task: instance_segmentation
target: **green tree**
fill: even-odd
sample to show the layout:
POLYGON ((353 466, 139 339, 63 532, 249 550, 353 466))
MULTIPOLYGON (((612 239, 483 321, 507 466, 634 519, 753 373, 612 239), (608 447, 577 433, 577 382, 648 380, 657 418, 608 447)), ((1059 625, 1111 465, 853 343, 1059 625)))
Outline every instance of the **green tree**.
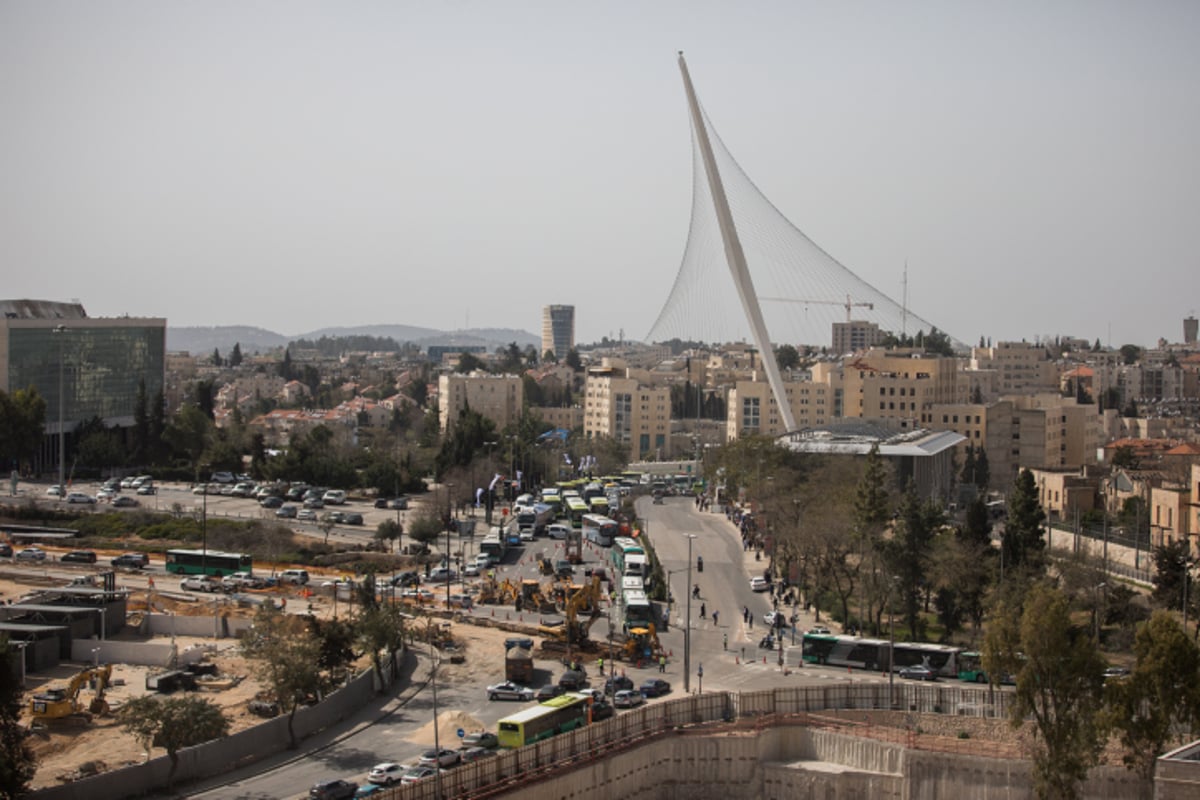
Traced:
POLYGON ((1067 598, 1058 590, 1040 583, 1033 585, 1018 620, 1017 608, 1008 604, 1001 605, 989 623, 983 650, 983 666, 993 681, 1006 673, 1017 677, 1010 718, 1014 727, 1020 727, 1031 716, 1039 735, 1034 744, 1033 763, 1034 784, 1038 797, 1065 800, 1078 797, 1079 784, 1086 776, 1088 769, 1097 763, 1104 739, 1104 718, 1101 708, 1104 662, 1089 631, 1072 627, 1067 598))
POLYGON ((576 372, 582 371, 582 363, 581 358, 577 349, 571 348, 569 351, 565 360, 566 365, 576 372))
POLYGON ((375 533, 375 538, 381 542, 387 542, 388 549, 389 553, 395 550, 395 543, 403 534, 403 526, 397 521, 393 519, 386 519, 377 526, 375 533))
POLYGON ((14 659, 24 657, 16 649, 11 647, 6 634, 0 634, 0 800, 8 800, 25 796, 36 771, 36 760, 20 718, 22 710, 22 693, 16 681, 10 678, 15 674, 14 659))
POLYGON ((140 379, 134 409, 134 424, 131 434, 131 446, 130 461, 135 464, 142 464, 147 462, 149 454, 150 430, 149 400, 144 379, 140 379))
POLYGON ((123 728, 134 736, 148 753, 154 745, 165 748, 171 765, 168 775, 168 791, 171 786, 179 761, 178 754, 180 750, 220 738, 228 734, 230 725, 221 708, 204 698, 193 696, 185 696, 160 699, 152 695, 141 695, 124 703, 118 713, 123 728))
POLYGON ((5 468, 16 467, 22 462, 30 462, 41 443, 44 433, 46 410, 46 402, 32 386, 27 389, 14 391, 10 394, 0 390, 0 463, 5 468))
POLYGON ((235 343, 228 359, 228 366, 233 367, 239 367, 243 362, 243 355, 240 347, 240 343, 236 342, 235 343))
POLYGON ((1135 665, 1130 675, 1109 681, 1105 687, 1109 722, 1116 729, 1126 750, 1123 760, 1126 766, 1145 778, 1152 779, 1158 757, 1164 753, 1168 743, 1179 738, 1180 732, 1193 730, 1200 721, 1200 652, 1171 613, 1159 609, 1149 620, 1138 627, 1134 643, 1135 665))
POLYGON ((426 506, 422 508, 414 519, 410 520, 408 534, 411 539, 420 544, 427 545, 436 540, 439 535, 445 531, 445 522, 436 510, 426 506))
POLYGON ((218 348, 214 348, 212 359, 213 366, 220 367, 224 364, 218 348))
POLYGON ((940 506, 931 502, 922 502, 911 483, 902 500, 893 539, 885 544, 885 560, 896 581, 896 590, 904 608, 905 620, 911 635, 918 640, 924 636, 924 622, 920 616, 922 595, 926 588, 931 565, 933 539, 946 520, 940 506))
POLYGON ((347 668, 359 655, 354 649, 358 634, 355 625, 344 618, 322 619, 310 614, 304 617, 310 633, 317 644, 319 655, 318 660, 320 668, 330 674, 330 683, 338 683, 345 678, 347 668))
POLYGON ((395 655, 403 649, 405 626, 405 617, 400 607, 392 603, 374 604, 365 609, 357 622, 358 641, 361 648, 371 656, 373 667, 383 686, 382 654, 386 653, 388 659, 395 668, 395 655))
POLYGON ((1024 569, 1036 572, 1040 570, 1043 564, 1045 544, 1043 527, 1046 516, 1040 504, 1035 480, 1029 469, 1020 472, 1008 501, 1008 516, 1002 538, 1003 570, 1017 572, 1024 569))
POLYGON ((295 377, 294 369, 290 355, 290 350, 285 348, 284 353, 277 370, 280 377, 287 381, 293 380, 295 377))
POLYGON ((459 355, 458 363, 455 370, 457 373, 464 374, 470 373, 476 371, 481 371, 485 369, 484 362, 471 352, 464 352, 459 355))
POLYGON ((789 344, 783 344, 776 348, 775 355, 778 366, 782 370, 790 370, 796 368, 801 362, 800 354, 795 347, 789 344))
POLYGON ((1193 596, 1196 592, 1191 573, 1194 563, 1190 554, 1190 544, 1185 537, 1154 548, 1153 555, 1155 567, 1151 597, 1155 603, 1164 608, 1175 609, 1182 609, 1184 600, 1184 581, 1188 583, 1187 589, 1189 614, 1200 600, 1193 596))
POLYGON ((1127 445, 1123 445, 1116 448, 1110 461, 1111 466, 1118 468, 1131 469, 1138 469, 1139 465, 1139 460, 1133 448, 1127 445))
POLYGON ((157 463, 163 458, 164 444, 164 436, 167 425, 166 416, 166 404, 164 390, 160 388, 155 394, 153 402, 150 408, 149 437, 147 445, 147 459, 149 463, 157 463))
POLYGON ((876 633, 880 628, 885 598, 888 593, 887 583, 881 576, 876 566, 884 535, 892 515, 892 497, 888 487, 890 479, 887 466, 881 457, 877 445, 872 445, 865 460, 864 468, 856 489, 853 514, 854 518, 855 542, 862 568, 860 575, 860 585, 863 591, 864 601, 859 615, 871 619, 876 633))
POLYGON ((299 705, 317 697, 322 686, 323 679, 320 669, 320 647, 301 619, 283 613, 265 603, 256 613, 253 624, 242 640, 243 653, 257 666, 259 680, 267 689, 281 710, 288 715, 289 747, 294 750, 298 743, 294 731, 294 716, 299 705))
POLYGON ((1139 346, 1131 344, 1125 344, 1120 347, 1119 350, 1123 363, 1127 365, 1132 365, 1138 362, 1142 356, 1143 350, 1139 346))
POLYGON ((976 456, 975 473, 975 479, 974 483, 981 492, 986 492, 990 482, 990 469, 986 449, 980 447, 977 452, 976 456))

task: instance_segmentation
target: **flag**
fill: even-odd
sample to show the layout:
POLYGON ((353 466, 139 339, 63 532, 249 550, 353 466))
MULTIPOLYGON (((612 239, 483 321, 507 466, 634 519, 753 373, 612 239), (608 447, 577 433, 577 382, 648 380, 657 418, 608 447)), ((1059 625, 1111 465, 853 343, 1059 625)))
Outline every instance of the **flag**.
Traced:
POLYGON ((476 489, 475 496, 475 507, 479 508, 481 505, 480 499, 484 491, 481 487, 476 489))
POLYGON ((502 476, 498 471, 494 476, 488 488, 489 491, 494 491, 496 484, 501 480, 502 476))

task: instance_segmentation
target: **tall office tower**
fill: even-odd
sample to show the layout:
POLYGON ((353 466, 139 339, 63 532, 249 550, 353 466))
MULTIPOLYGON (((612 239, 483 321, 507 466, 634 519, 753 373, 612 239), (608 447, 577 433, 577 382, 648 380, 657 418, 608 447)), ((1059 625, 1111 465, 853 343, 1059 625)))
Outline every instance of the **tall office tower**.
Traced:
POLYGON ((543 320, 541 350, 539 356, 543 355, 548 351, 552 351, 559 360, 563 360, 574 346, 574 305, 548 305, 543 308, 543 320))
POLYGON ((1190 316, 1185 318, 1183 323, 1184 329, 1184 342, 1188 344, 1195 344, 1197 341, 1198 328, 1200 328, 1200 322, 1194 317, 1190 316))

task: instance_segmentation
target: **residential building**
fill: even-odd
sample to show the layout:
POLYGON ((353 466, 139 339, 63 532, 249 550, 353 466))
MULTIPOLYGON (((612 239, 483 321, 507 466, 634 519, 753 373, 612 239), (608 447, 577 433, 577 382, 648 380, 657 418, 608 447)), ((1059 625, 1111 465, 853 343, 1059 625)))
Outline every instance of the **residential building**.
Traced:
MULTIPOLYGON (((731 442, 744 435, 778 436, 786 433, 773 393, 763 374, 755 374, 751 380, 738 380, 728 394, 725 439, 731 442)), ((784 388, 798 430, 834 422, 832 391, 829 385, 805 379, 785 381, 784 388)))
POLYGON ((82 304, 35 300, 0 300, 0 390, 8 392, 33 386, 46 401, 45 440, 33 466, 37 471, 58 465, 57 437, 61 429, 69 436, 79 424, 97 417, 108 427, 132 428, 139 395, 144 390, 146 400, 152 400, 165 386, 166 320, 162 318, 89 318, 82 304))
POLYGON ((444 374, 439 376, 437 397, 440 429, 444 434, 454 423, 462 410, 467 407, 494 422, 497 430, 502 430, 519 419, 524 403, 523 383, 520 376, 474 372, 467 374, 444 374))
POLYGON ((858 320, 843 322, 833 322, 832 327, 832 353, 839 355, 845 355, 860 352, 881 344, 886 334, 876 323, 858 320))
POLYGON ((553 352, 560 362, 565 359, 570 351, 575 345, 575 309, 573 305, 548 305, 543 308, 543 318, 540 357, 547 352, 553 352))
POLYGON ((1073 521, 1076 516, 1097 508, 1101 482, 1100 475, 1088 470, 1053 468, 1031 468, 1030 471, 1034 478, 1039 494, 1039 502, 1051 520, 1073 521))
POLYGON ((1058 383, 1058 366, 1045 346, 1023 342, 1001 342, 993 347, 976 347, 971 350, 969 369, 982 371, 995 370, 998 375, 998 390, 1001 395, 1024 394, 1056 390, 1058 383))
POLYGON ((585 438, 610 437, 629 446, 631 459, 646 459, 659 460, 670 457, 670 389, 666 386, 650 386, 635 376, 632 370, 616 364, 606 363, 601 366, 589 368, 586 379, 583 426, 585 438))
POLYGON ((922 409, 938 404, 957 402, 960 398, 957 360, 952 358, 926 354, 922 351, 873 349, 839 363, 816 363, 812 369, 813 382, 826 384, 831 391, 832 417, 897 420, 902 428, 914 428, 918 426, 922 409))

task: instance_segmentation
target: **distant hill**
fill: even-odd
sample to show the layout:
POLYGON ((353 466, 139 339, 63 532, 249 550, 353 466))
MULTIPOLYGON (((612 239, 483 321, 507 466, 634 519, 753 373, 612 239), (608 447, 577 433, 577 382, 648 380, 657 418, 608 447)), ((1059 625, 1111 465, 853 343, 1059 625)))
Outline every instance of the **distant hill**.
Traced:
POLYGON ((540 338, 526 331, 514 329, 472 329, 447 332, 429 328, 400 325, 368 325, 352 327, 330 327, 291 336, 286 336, 261 328, 246 326, 223 326, 207 327, 197 326, 167 327, 167 350, 175 352, 184 351, 196 354, 210 353, 215 349, 227 355, 236 342, 244 354, 267 351, 284 346, 297 339, 315 340, 323 337, 360 336, 389 337, 401 343, 411 342, 425 348, 431 345, 483 345, 489 352, 514 342, 523 350, 528 346, 540 347, 540 338))

